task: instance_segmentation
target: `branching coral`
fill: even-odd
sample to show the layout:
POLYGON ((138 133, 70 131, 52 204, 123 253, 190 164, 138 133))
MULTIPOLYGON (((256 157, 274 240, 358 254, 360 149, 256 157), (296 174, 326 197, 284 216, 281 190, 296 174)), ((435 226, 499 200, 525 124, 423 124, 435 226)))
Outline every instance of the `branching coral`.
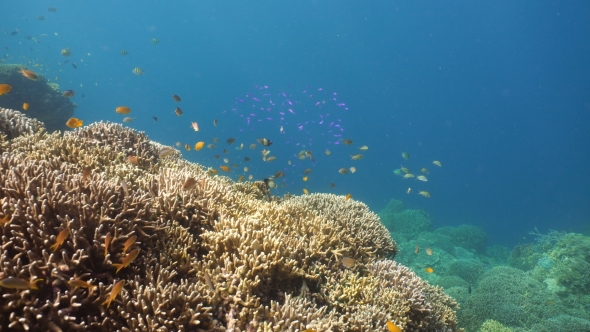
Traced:
POLYGON ((234 184, 229 178, 208 175, 203 167, 183 161, 178 154, 162 159, 157 156, 162 146, 149 140, 145 135, 114 124, 98 123, 62 135, 33 131, 7 141, 0 162, 0 220, 7 220, 0 225, 0 279, 15 277, 27 282, 35 280, 36 289, 5 289, 0 302, 0 326, 16 330, 177 331, 207 330, 212 331, 295 331, 310 328, 323 331, 361 331, 382 329, 388 319, 407 331, 456 331, 455 302, 436 287, 430 286, 406 268, 388 259, 395 256, 398 248, 377 216, 362 203, 335 195, 321 194, 281 198, 270 196, 263 182, 234 184), (140 254, 117 272, 113 264, 127 261, 130 251, 140 254), (182 185, 190 177, 198 185, 185 191, 182 185), (354 258, 354 267, 343 267, 342 257, 354 258))

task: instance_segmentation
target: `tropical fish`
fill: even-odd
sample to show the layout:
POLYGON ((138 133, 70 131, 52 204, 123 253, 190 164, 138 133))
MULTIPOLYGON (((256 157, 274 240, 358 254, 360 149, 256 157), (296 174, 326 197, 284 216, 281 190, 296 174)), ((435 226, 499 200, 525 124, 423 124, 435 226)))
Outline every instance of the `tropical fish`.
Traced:
POLYGON ((351 155, 351 160, 360 160, 364 157, 363 156, 362 154, 354 154, 356 155, 351 155))
POLYGON ((120 54, 124 56, 129 54, 130 53, 126 50, 122 49, 121 51, 120 49, 120 54))
POLYGON ((417 244, 416 243, 415 250, 415 254, 419 254, 420 250, 420 246, 417 244))
POLYGON ((50 247, 51 250, 55 252, 63 243, 65 241, 69 234, 70 233, 68 228, 64 228, 58 235, 56 239, 56 243, 50 247))
POLYGON ((186 191, 187 190, 192 190, 197 185, 197 181, 195 178, 191 177, 184 182, 182 189, 186 191))
POLYGON ((306 177, 305 175, 302 179, 303 181, 307 181, 308 179, 307 175, 306 177))
POLYGON ((194 149, 197 151, 201 150, 205 145, 205 142, 201 141, 196 143, 194 149))
MULTIPOLYGON (((271 178, 266 178, 263 180, 267 187, 270 188, 277 188, 276 182, 271 178)), ((250 178, 253 175, 250 175, 249 180, 250 178)))
POLYGON ((112 237, 110 232, 108 232, 105 237, 105 242, 104 246, 105 246, 104 252, 104 256, 106 257, 108 253, 108 248, 112 240, 112 237))
POLYGON ((348 201, 352 196, 352 194, 350 193, 345 196, 345 200, 348 201))
POLYGON ((58 10, 54 7, 49 7, 48 10, 50 12, 55 12, 58 10))
POLYGON ((181 101, 181 97, 175 94, 173 96, 172 94, 172 99, 177 102, 180 102, 181 101))
POLYGON ((111 302, 115 299, 118 294, 122 289, 125 282, 125 280, 120 280, 120 281, 113 285, 113 287, 108 299, 103 302, 102 304, 105 305, 105 303, 107 308, 109 307, 111 302))
POLYGON ((274 143, 266 138, 258 138, 257 141, 264 146, 269 146, 273 144, 274 143))
POLYGON ((426 248, 425 250, 427 254, 427 255, 432 256, 433 252, 434 251, 430 248, 426 248))
POLYGON ((437 166, 442 167, 442 165, 440 161, 436 160, 432 162, 434 163, 432 164, 435 164, 437 166))
POLYGON ((131 110, 129 107, 125 106, 120 106, 115 109, 116 113, 121 114, 128 114, 132 111, 131 110))
POLYGON ((350 171, 346 168, 341 168, 340 170, 339 168, 339 173, 342 174, 346 174, 350 171))
POLYGON ((38 282, 43 280, 45 279, 37 278, 32 281, 28 281, 20 278, 12 277, 8 277, 1 280, 0 281, 0 286, 3 287, 13 289, 30 289, 37 290, 38 288, 36 284, 38 282))
POLYGON ((126 123, 128 123, 133 122, 134 118, 130 117, 124 117, 122 121, 126 123))
POLYGON ((429 171, 425 168, 421 168, 421 172, 427 174, 429 174, 429 171))
POLYGON ((403 178, 405 179, 414 178, 415 176, 414 174, 408 173, 404 175, 403 178))
POLYGON ((420 175, 416 177, 416 179, 422 181, 426 182, 428 181, 426 177, 422 175, 420 175))
POLYGON ((29 108, 29 104, 25 102, 24 104, 23 102, 23 107, 22 105, 24 111, 27 111, 29 108))
POLYGON ((0 95, 2 95, 6 94, 11 91, 12 87, 11 85, 7 84, 0 84, 0 95))
POLYGON ((208 175, 211 176, 216 175, 218 172, 218 170, 214 169, 209 169, 207 172, 208 175))
POLYGON ((10 217, 7 213, 1 220, 0 218, 0 227, 1 227, 9 223, 10 221, 10 217))
POLYGON ((341 260, 342 265, 346 268, 352 268, 355 264, 355 259, 354 259, 350 257, 343 257, 341 260))
POLYGON ((428 273, 433 273, 434 271, 434 269, 430 267, 426 267, 428 268, 425 268, 425 272, 428 273))
POLYGON ((403 173, 407 174, 410 173, 409 169, 405 167, 401 166, 400 165, 400 169, 403 173))
POLYGON ((30 70, 27 70, 21 67, 20 71, 18 72, 20 73, 25 77, 31 80, 35 80, 34 81, 38 80, 38 77, 36 73, 30 70))
POLYGON ((255 149, 256 148, 256 144, 252 143, 254 144, 250 144, 249 148, 251 149, 255 149))
POLYGON ((138 67, 136 67, 132 70, 133 74, 140 76, 140 75, 144 75, 145 72, 140 68, 138 67))
POLYGON ((207 148, 212 149, 216 148, 216 145, 214 144, 209 144, 208 143, 207 148))
POLYGON ((180 116, 184 113, 183 112, 181 108, 177 107, 176 106, 174 113, 176 114, 174 115, 180 116))
POLYGON ((94 288, 98 286, 96 286, 91 284, 79 278, 78 278, 68 281, 68 284, 74 287, 88 288, 89 293, 91 293, 94 288))
POLYGON ((237 180, 237 182, 242 182, 245 178, 244 174, 243 176, 242 174, 237 180))
POLYGON ((309 192, 306 188, 303 188, 304 195, 305 193, 306 195, 310 193, 309 192))
POLYGON ((191 146, 189 144, 185 144, 185 146, 184 146, 187 151, 190 151, 191 150, 191 146))
POLYGON ((284 173, 281 171, 277 171, 274 175, 275 178, 280 178, 284 176, 284 173))
POLYGON ((350 167, 349 169, 351 173, 355 173, 356 172, 356 168, 354 167, 350 167))
POLYGON ((134 244, 138 236, 134 235, 130 237, 129 237, 124 244, 123 250, 123 254, 125 254, 130 247, 134 244))
POLYGON ((231 170, 229 166, 225 165, 221 165, 219 168, 224 171, 226 172, 230 172, 230 170, 231 170))
POLYGON ((137 157, 135 156, 131 156, 131 155, 127 157, 127 161, 131 163, 131 164, 138 165, 139 163, 139 161, 137 157))
POLYGON ((365 151, 369 149, 367 145, 364 145, 358 148, 362 151, 365 151))
POLYGON ((160 151, 158 157, 161 158, 165 158, 169 156, 173 155, 176 150, 170 147, 163 147, 160 151))
POLYGON ((427 198, 430 198, 431 196, 429 192, 427 191, 420 191, 419 194, 427 198))
POLYGON ((407 189, 407 194, 411 194, 412 193, 412 189, 410 188, 407 189))
POLYGON ((192 122, 191 125, 192 129, 197 132, 199 131, 199 126, 197 122, 192 122))
POLYGON ((270 156, 264 161, 269 162, 276 160, 276 156, 270 156))
POLYGON ((387 328, 389 332, 402 332, 402 330, 395 324, 389 320, 386 323, 387 328))
POLYGON ((223 160, 226 164, 229 163, 229 159, 227 158, 223 158, 223 160))
POLYGON ((345 139, 341 142, 344 143, 342 144, 349 145, 353 144, 353 141, 349 139, 345 139))
POLYGON ((332 152, 328 149, 327 149, 323 152, 328 156, 330 156, 332 152))
POLYGON ((217 127, 218 120, 216 119, 214 119, 213 122, 214 126, 217 127))
POLYGON ((226 140, 226 143, 231 145, 234 141, 235 143, 235 138, 230 138, 226 140))
POLYGON ((305 153, 306 156, 310 158, 311 161, 315 163, 315 160, 313 156, 311 151, 309 150, 308 149, 305 153))
POLYGON ((140 249, 134 249, 125 257, 121 263, 112 264, 113 266, 117 268, 116 273, 117 273, 122 269, 126 267, 137 258, 138 254, 140 253, 140 249))
POLYGON ((306 174, 310 174, 312 171, 312 169, 310 168, 308 168, 304 170, 303 173, 306 174))
POLYGON ((61 50, 61 55, 67 57, 71 55, 71 50, 69 48, 65 48, 61 50))
POLYGON ((156 38, 152 38, 151 41, 152 44, 159 44, 160 40, 156 38))
POLYGON ((75 91, 73 90, 65 90, 62 94, 64 97, 69 98, 70 98, 75 95, 75 91))
POLYGON ((392 172, 394 172, 394 174, 399 175, 401 176, 403 173, 401 169, 396 169, 392 172))
POLYGON ((409 160, 410 158, 410 156, 408 152, 402 152, 401 155, 404 159, 409 160))
POLYGON ((329 186, 331 188, 333 188, 337 185, 334 183, 330 183, 329 186))
POLYGON ((36 17, 36 19, 41 21, 44 20, 45 20, 45 16, 40 15, 36 17))

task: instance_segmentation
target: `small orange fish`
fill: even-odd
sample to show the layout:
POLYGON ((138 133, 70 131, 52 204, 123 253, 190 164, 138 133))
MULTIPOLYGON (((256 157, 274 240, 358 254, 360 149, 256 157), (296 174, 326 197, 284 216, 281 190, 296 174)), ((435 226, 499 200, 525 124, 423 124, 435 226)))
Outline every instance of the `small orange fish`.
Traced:
POLYGON ((83 126, 83 120, 81 120, 77 118, 71 118, 66 122, 66 126, 73 129, 73 128, 77 128, 83 126))
POLYGON ((115 109, 116 113, 121 114, 128 114, 132 111, 131 110, 129 107, 125 106, 120 106, 115 109))
POLYGON ((341 260, 342 265, 346 268, 352 268, 355 264, 355 260, 353 258, 349 257, 343 257, 341 260))
POLYGON ((419 254, 420 250, 420 246, 417 244, 415 247, 415 254, 419 254))
POLYGON ((130 237, 129 237, 124 244, 123 253, 124 255, 130 247, 134 244, 138 236, 134 235, 130 237))
POLYGON ((201 141, 196 143, 194 148, 195 148, 196 151, 198 151, 202 149, 205 145, 205 142, 201 141))
POLYGON ((10 217, 9 215, 5 215, 1 220, 0 218, 0 227, 5 225, 6 224, 10 223, 10 217))
POLYGON ((85 166, 84 168, 83 166, 83 171, 81 181, 85 181, 86 180, 91 176, 92 168, 91 166, 85 166))
POLYGON ((388 320, 386 324, 387 328, 389 332, 402 332, 402 330, 395 324, 389 320, 388 320))
POLYGON ((182 189, 186 191, 187 190, 191 190, 196 187, 197 181, 193 177, 189 177, 185 182, 182 187, 182 189))
POLYGON ((134 249, 125 257, 121 263, 112 264, 113 266, 117 268, 116 273, 117 273, 122 269, 126 267, 137 258, 138 254, 140 253, 140 249, 134 249))
POLYGON ((242 182, 245 178, 244 174, 243 176, 242 174, 237 180, 237 182, 242 182))
POLYGON ((181 100, 180 96, 179 96, 175 94, 176 95, 172 95, 172 99, 177 102, 180 102, 181 100))
POLYGON ((191 128, 193 128, 193 130, 198 132, 199 130, 199 126, 197 122, 192 122, 191 124, 191 128))
POLYGON ((346 195, 345 200, 347 201, 352 197, 352 193, 351 195, 350 193, 346 195))
POLYGON ((138 158, 135 156, 128 156, 127 158, 128 162, 129 162, 135 165, 138 165, 139 161, 138 163, 138 158))
POLYGON ((426 273, 433 273, 434 271, 434 269, 430 267, 427 267, 425 270, 426 273))
POLYGON ((25 77, 31 80, 37 81, 38 79, 38 77, 36 73, 30 70, 27 70, 21 67, 21 70, 18 72, 20 73, 25 77))
POLYGON ((222 170, 226 172, 230 172, 230 170, 231 170, 229 166, 225 165, 221 165, 223 166, 218 167, 222 170))
POLYGON ((11 85, 7 84, 0 84, 0 95, 3 95, 11 91, 12 87, 11 85))
POLYGON ((104 256, 106 257, 108 253, 108 249, 109 245, 112 240, 112 237, 110 232, 108 232, 105 237, 105 243, 104 256))
POLYGON ((183 113, 182 109, 178 107, 176 107, 174 112, 177 116, 181 116, 183 113))
POLYGON ((426 248, 425 250, 427 254, 427 255, 432 256, 433 252, 431 248, 426 248))
POLYGON ((109 307, 111 302, 115 299, 118 294, 122 289, 125 282, 125 280, 122 280, 114 284, 110 295, 109 298, 102 303, 104 305, 106 304, 107 309, 109 307))
POLYGON ((310 193, 309 192, 306 188, 303 188, 304 195, 305 193, 306 195, 310 193))
POLYGON ((13 289, 30 289, 37 290, 38 288, 36 284, 38 282, 43 280, 45 279, 37 278, 32 281, 28 281, 20 278, 12 277, 8 277, 1 280, 0 281, 0 286, 3 287, 13 289))
POLYGON ((69 234, 70 233, 68 228, 65 228, 59 233, 56 239, 56 243, 50 247, 51 250, 55 252, 63 243, 67 238, 69 234))
POLYGON ((74 287, 88 288, 90 294, 94 288, 98 286, 96 286, 91 284, 79 278, 78 278, 68 281, 68 284, 74 287))

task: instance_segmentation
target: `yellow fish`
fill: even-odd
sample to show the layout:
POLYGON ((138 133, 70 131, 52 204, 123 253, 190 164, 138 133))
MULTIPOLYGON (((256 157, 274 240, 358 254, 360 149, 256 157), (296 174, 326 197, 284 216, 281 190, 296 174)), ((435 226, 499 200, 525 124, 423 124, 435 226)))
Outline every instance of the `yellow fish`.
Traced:
POLYGON ((129 237, 124 244, 123 250, 123 254, 125 254, 130 247, 134 244, 138 236, 134 235, 130 237, 129 237))
POLYGON ((88 288, 90 294, 94 288, 98 286, 96 286, 91 284, 78 278, 73 280, 68 281, 68 284, 74 287, 88 288))
POLYGON ((109 298, 102 303, 104 305, 106 304, 107 309, 109 307, 111 302, 115 299, 118 294, 122 289, 125 282, 125 280, 122 280, 114 284, 110 295, 109 298))
POLYGON ((24 111, 27 111, 29 108, 29 104, 25 102, 22 107, 24 111))
POLYGON ((197 151, 201 150, 205 145, 205 142, 201 141, 196 143, 194 149, 197 151))
POLYGON ((309 194, 309 192, 305 187, 303 190, 304 194, 307 194, 305 195, 309 194))
POLYGON ((12 277, 8 277, 1 280, 0 281, 0 286, 2 287, 14 289, 30 289, 37 290, 38 288, 36 284, 38 282, 44 280, 44 279, 37 278, 30 282, 26 280, 20 278, 12 277))
POLYGON ((302 179, 304 180, 302 181, 307 181, 308 179, 307 175, 306 177, 305 175, 302 179))
POLYGON ((66 228, 59 233, 56 239, 56 243, 50 247, 51 250, 55 252, 59 247, 61 245, 62 245, 66 238, 67 238, 69 234, 69 230, 70 229, 66 228))
POLYGON ((388 320, 386 324, 387 328, 389 332, 402 332, 402 330, 395 324, 389 320, 388 320))
POLYGON ((112 264, 113 266, 117 268, 116 273, 117 273, 122 269, 128 266, 129 266, 130 263, 136 259, 140 251, 140 249, 135 249, 129 253, 123 260, 121 263, 112 264))

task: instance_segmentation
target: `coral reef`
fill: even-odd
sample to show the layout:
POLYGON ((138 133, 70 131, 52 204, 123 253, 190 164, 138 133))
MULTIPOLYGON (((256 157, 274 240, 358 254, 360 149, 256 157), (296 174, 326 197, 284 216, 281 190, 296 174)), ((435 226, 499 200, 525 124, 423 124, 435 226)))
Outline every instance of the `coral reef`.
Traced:
POLYGON ((21 109, 24 102, 29 103, 29 108, 26 112, 27 116, 42 121, 48 131, 61 130, 67 129, 65 123, 73 114, 76 105, 68 98, 63 96, 56 83, 48 83, 46 78, 39 74, 36 81, 25 78, 19 71, 24 66, 12 64, 0 64, 0 83, 12 85, 12 90, 7 94, 0 96, 0 106, 9 109, 21 109))
POLYGON ((513 330, 509 328, 494 320, 489 319, 491 320, 486 320, 482 325, 479 331, 480 332, 513 332, 513 330))
MULTIPOLYGON (((180 331, 295 331, 307 329, 322 331, 360 331, 381 330, 389 319, 405 331, 456 331, 456 303, 438 287, 428 284, 407 268, 391 260, 398 250, 388 231, 365 204, 336 195, 320 194, 300 196, 270 197, 263 183, 235 183, 225 177, 209 176, 205 168, 182 160, 179 152, 162 159, 157 156, 163 146, 149 140, 145 134, 110 123, 97 123, 64 133, 48 133, 38 129, 33 121, 22 127, 34 129, 16 132, 3 141, 0 162, 0 283, 4 292, 0 302, 0 330, 180 331), (345 268, 341 261, 345 257, 353 258, 354 264, 345 268), (193 178, 195 187, 183 188, 185 181, 193 178), (123 264, 119 272, 113 264, 123 264)), ((0 122, 16 117, 0 117, 0 122)))
POLYGON ((438 228, 435 232, 443 234, 448 236, 452 238, 455 245, 468 249, 473 249, 479 252, 484 253, 486 248, 487 242, 487 234, 479 227, 471 225, 459 225, 461 226, 453 227, 448 226, 446 227, 438 228))
POLYGON ((424 210, 414 210, 406 209, 400 201, 393 199, 388 204, 385 209, 379 212, 379 215, 383 223, 392 233, 405 235, 409 237, 416 236, 418 233, 430 230, 432 223, 430 216, 424 210))

